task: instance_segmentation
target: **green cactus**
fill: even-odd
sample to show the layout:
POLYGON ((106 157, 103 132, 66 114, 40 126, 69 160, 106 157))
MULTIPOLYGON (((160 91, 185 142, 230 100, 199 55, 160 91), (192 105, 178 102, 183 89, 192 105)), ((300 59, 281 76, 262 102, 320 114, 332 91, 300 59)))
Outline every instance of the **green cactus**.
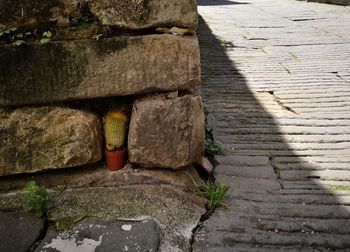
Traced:
POLYGON ((120 148, 125 144, 128 124, 128 118, 126 114, 121 110, 117 109, 113 109, 109 111, 105 117, 104 124, 104 130, 106 142, 106 148, 108 151, 112 151, 120 148))

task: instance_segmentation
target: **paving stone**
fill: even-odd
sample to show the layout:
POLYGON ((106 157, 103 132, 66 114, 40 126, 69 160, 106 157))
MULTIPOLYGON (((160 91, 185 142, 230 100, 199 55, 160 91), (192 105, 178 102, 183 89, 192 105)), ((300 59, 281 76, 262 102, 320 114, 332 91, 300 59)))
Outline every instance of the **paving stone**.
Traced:
POLYGON ((0 251, 13 252, 24 252, 29 251, 31 247, 40 237, 44 231, 44 220, 38 217, 33 214, 25 213, 0 212, 0 237, 1 241, 0 246, 0 251))
POLYGON ((122 221, 114 220, 108 221, 93 217, 88 217, 77 223, 76 223, 70 228, 61 232, 57 232, 54 226, 50 226, 44 238, 40 244, 35 250, 36 252, 43 251, 97 251, 158 251, 159 240, 156 223, 150 219, 146 219, 142 221, 122 221))
POLYGON ((208 125, 212 130, 214 139, 222 142, 227 152, 227 157, 215 156, 219 164, 214 171, 216 181, 231 187, 224 199, 225 207, 218 209, 205 223, 204 227, 194 235, 193 251, 325 251, 330 250, 347 251, 349 247, 348 237, 350 232, 347 226, 350 219, 349 198, 349 150, 350 122, 349 103, 350 35, 346 28, 350 25, 349 8, 338 6, 287 0, 277 3, 271 0, 241 1, 221 1, 199 0, 200 20, 198 34, 201 50, 202 77, 203 83, 201 91, 208 116, 208 125))
POLYGON ((235 188, 242 189, 242 188, 250 190, 272 190, 281 189, 280 185, 276 179, 255 178, 243 177, 238 177, 230 176, 226 175, 216 174, 215 178, 217 183, 222 183, 230 186, 230 188, 235 188))
POLYGON ((272 166, 271 165, 267 166, 243 166, 225 165, 219 164, 215 169, 215 174, 217 175, 221 175, 221 174, 225 175, 232 176, 251 178, 264 178, 266 179, 277 178, 277 177, 272 166))

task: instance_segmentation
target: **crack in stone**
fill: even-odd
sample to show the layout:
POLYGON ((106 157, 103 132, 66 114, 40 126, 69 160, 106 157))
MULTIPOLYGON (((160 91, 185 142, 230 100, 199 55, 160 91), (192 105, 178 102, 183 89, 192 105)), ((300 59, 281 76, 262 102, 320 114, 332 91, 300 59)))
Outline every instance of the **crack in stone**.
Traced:
POLYGON ((299 114, 290 107, 285 105, 284 104, 274 93, 274 91, 268 91, 269 94, 273 96, 275 102, 279 104, 281 107, 283 109, 293 113, 294 114, 299 114))
POLYGON ((272 166, 273 169, 275 174, 276 174, 277 178, 277 182, 278 182, 282 190, 283 189, 284 189, 283 185, 280 181, 280 173, 279 168, 274 165, 273 162, 273 158, 274 158, 270 153, 268 157, 271 167, 272 166))
POLYGON ((338 78, 343 81, 347 83, 350 83, 347 81, 341 76, 339 74, 336 70, 335 72, 330 72, 333 74, 338 78))
POLYGON ((44 226, 36 240, 34 241, 28 249, 28 252, 32 252, 36 250, 36 249, 40 244, 41 242, 45 237, 49 227, 49 223, 47 219, 47 216, 45 216, 44 219, 44 226))

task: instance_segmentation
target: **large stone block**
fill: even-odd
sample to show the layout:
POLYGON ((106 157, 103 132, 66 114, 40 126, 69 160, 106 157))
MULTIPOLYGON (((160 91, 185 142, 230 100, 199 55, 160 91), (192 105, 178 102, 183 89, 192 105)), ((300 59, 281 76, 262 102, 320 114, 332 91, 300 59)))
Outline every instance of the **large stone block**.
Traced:
POLYGON ((101 130, 99 118, 92 113, 72 109, 57 107, 41 107, 39 108, 21 108, 10 112, 0 111, 0 175, 5 175, 21 173, 29 173, 42 170, 78 166, 98 161, 102 158, 101 135, 101 130))
POLYGON ((33 44, 17 47, 10 45, 0 45, 0 106, 33 104, 76 99, 128 95, 158 91, 164 91, 190 88, 200 84, 200 64, 198 42, 195 36, 182 37, 170 35, 148 35, 144 36, 120 37, 106 39, 57 42, 52 42, 44 46, 33 44))
POLYGON ((44 26, 55 24, 60 27, 66 27, 74 24, 77 20, 81 22, 88 22, 97 21, 103 25, 109 25, 118 27, 124 29, 142 29, 160 26, 166 26, 170 27, 175 26, 185 27, 194 30, 197 25, 197 9, 196 0, 93 0, 52 0, 48 1, 36 0, 0 0, 0 24, 9 27, 18 27, 26 29, 33 29, 44 26))
POLYGON ((198 160, 201 156, 204 149, 205 130, 204 121, 204 113, 200 96, 187 95, 180 97, 174 97, 170 96, 153 97, 142 99, 135 102, 133 107, 130 125, 128 145, 129 151, 129 160, 133 163, 141 164, 146 167, 170 168, 177 169, 188 165, 198 160))
POLYGON ((163 26, 168 27, 176 26, 189 28, 193 32, 197 25, 197 0, 166 0, 168 1, 160 0, 131 0, 127 1, 123 0, 96 0, 91 2, 90 6, 92 12, 98 17, 102 24, 115 26, 132 29, 140 29, 163 26))

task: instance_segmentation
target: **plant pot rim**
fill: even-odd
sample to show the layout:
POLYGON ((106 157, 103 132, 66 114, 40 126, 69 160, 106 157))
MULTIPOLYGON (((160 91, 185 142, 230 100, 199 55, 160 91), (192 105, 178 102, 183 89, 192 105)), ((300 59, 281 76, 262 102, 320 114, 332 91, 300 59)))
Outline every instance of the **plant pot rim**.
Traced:
POLYGON ((108 154, 112 155, 115 154, 119 154, 123 153, 127 151, 127 148, 123 147, 123 148, 116 150, 110 151, 106 149, 105 148, 105 153, 108 154))
POLYGON ((107 160, 107 164, 108 168, 112 171, 118 170, 123 168, 125 165, 127 154, 127 150, 128 149, 124 148, 123 149, 115 151, 111 151, 105 150, 105 155, 107 160))

